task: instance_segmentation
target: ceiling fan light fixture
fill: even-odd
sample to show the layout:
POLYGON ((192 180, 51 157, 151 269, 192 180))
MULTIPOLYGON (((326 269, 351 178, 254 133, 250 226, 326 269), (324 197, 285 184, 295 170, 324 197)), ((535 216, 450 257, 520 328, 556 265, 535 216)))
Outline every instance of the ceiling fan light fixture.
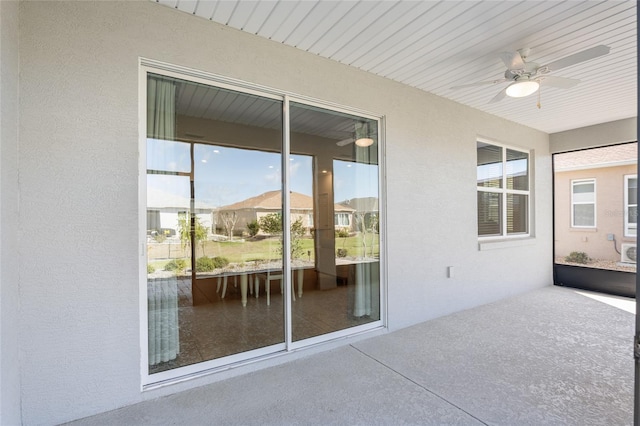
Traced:
POLYGON ((374 141, 369 132, 369 126, 367 122, 359 122, 355 124, 355 144, 360 147, 368 147, 372 145, 374 141))
POLYGON ((506 90, 506 95, 512 97, 516 98, 525 97, 530 95, 534 93, 538 90, 540 85, 537 81, 529 80, 520 80, 522 81, 517 81, 508 86, 506 90))
POLYGON ((367 137, 363 138, 360 138, 355 141, 355 144, 360 147, 366 147, 371 146, 374 142, 375 141, 371 138, 365 138, 367 137))

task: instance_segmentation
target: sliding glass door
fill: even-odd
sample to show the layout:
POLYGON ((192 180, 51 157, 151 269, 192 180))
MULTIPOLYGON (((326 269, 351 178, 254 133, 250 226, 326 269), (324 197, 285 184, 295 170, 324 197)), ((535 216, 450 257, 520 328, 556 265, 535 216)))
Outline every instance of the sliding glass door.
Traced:
MULTIPOLYGON (((296 341, 336 332, 380 320, 379 261, 378 153, 378 121, 300 103, 292 103, 290 108, 291 120, 290 148, 292 153, 306 153, 314 158, 312 173, 314 185, 305 202, 312 208, 313 224, 308 231, 299 227, 303 225, 300 206, 293 202, 302 197, 296 192, 290 192, 292 200, 290 207, 292 260, 291 271, 294 286, 292 296, 292 339, 296 341), (303 242, 306 233, 313 242, 313 258, 303 242)), ((291 174, 293 186, 299 172, 296 168, 291 174)))
POLYGON ((201 81, 191 81, 171 73, 146 73, 146 261, 147 381, 151 383, 247 360, 366 328, 380 326, 380 232, 378 149, 379 120, 323 108, 303 102, 290 102, 285 96, 201 81))

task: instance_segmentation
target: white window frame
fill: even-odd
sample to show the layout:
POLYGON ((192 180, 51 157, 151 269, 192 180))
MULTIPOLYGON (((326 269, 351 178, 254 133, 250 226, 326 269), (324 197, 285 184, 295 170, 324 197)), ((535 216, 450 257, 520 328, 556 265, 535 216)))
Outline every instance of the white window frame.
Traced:
POLYGON ((571 180, 571 203, 570 207, 571 227, 578 229, 595 229, 597 226, 597 193, 596 178, 585 178, 583 179, 577 179, 571 180), (581 205, 593 205, 594 214, 594 218, 593 225, 576 225, 575 223, 574 206, 578 204, 581 205), (574 200, 574 186, 582 184, 592 184, 594 189, 593 194, 593 202, 578 202, 574 200))
POLYGON ((339 227, 347 227, 351 226, 350 220, 350 216, 348 213, 340 212, 336 212, 334 216, 334 226, 339 227), (347 222, 345 223, 340 223, 342 222, 347 222))
MULTIPOLYGON (((141 351, 140 362, 141 390, 146 391, 177 383, 188 379, 195 378, 276 357, 283 356, 290 352, 380 329, 388 326, 386 269, 388 261, 386 238, 386 211, 384 202, 380 203, 380 312, 379 320, 299 341, 293 341, 289 325, 285 320, 286 336, 284 343, 249 351, 152 374, 148 374, 148 331, 146 250, 147 166, 146 162, 147 130, 146 118, 147 110, 147 73, 158 74, 236 91, 283 101, 284 119, 288 126, 289 103, 294 102, 320 107, 332 111, 342 112, 376 120, 378 124, 378 157, 379 161, 378 192, 381 202, 386 198, 384 153, 385 147, 383 127, 384 123, 384 115, 341 106, 275 89, 146 58, 139 58, 138 90, 139 172, 138 178, 139 192, 139 261, 140 337, 141 351)), ((289 168, 283 166, 285 177, 284 191, 287 195, 290 191, 289 168)), ((289 142, 288 127, 285 125, 283 149, 289 152, 289 142)), ((291 319, 291 297, 286 297, 285 309, 287 318, 291 319)), ((291 270, 290 260, 285 257, 282 265, 288 274, 291 270)), ((285 248, 289 245, 289 235, 284 233, 285 248)), ((285 216, 284 228, 289 228, 288 216, 285 216)), ((288 210, 288 198, 282 206, 288 210)), ((291 286, 285 286, 285 292, 291 291, 291 286)))
MULTIPOLYGON (((496 193, 501 195, 502 210, 501 213, 501 235, 478 236, 479 241, 498 240, 525 238, 531 236, 532 218, 531 212, 532 206, 532 184, 531 180, 532 172, 532 152, 525 149, 507 145, 483 138, 477 138, 476 142, 484 143, 501 148, 502 158, 502 188, 497 188, 477 186, 477 193, 481 192, 496 193), (528 190, 515 190, 506 188, 507 176, 507 150, 515 151, 527 154, 527 184, 528 190), (519 233, 508 233, 508 225, 507 220, 508 216, 507 207, 507 196, 512 194, 527 195, 527 231, 519 233)), ((476 214, 479 207, 480 206, 476 205, 476 214)), ((477 155, 476 157, 476 168, 477 166, 477 155)))
MULTIPOLYGON (((628 194, 629 184, 629 180, 636 179, 636 185, 638 184, 637 179, 637 174, 632 175, 625 175, 624 178, 624 234, 625 237, 636 237, 637 233, 637 221, 634 225, 629 222, 628 211, 630 206, 634 206, 634 204, 629 205, 628 194), (633 233, 629 232, 633 229, 633 233)), ((635 204, 636 208, 637 210, 637 204, 635 204)))

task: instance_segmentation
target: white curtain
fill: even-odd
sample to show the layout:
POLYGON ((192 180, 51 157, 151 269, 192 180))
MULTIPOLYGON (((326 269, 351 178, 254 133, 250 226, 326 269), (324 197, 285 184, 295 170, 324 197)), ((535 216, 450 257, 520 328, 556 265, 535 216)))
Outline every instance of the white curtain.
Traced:
MULTIPOLYGON (((380 296, 380 262, 370 257, 372 253, 364 253, 365 260, 361 263, 355 263, 354 270, 355 294, 353 311, 354 317, 370 316, 379 320, 380 314, 380 308, 379 304, 380 296)), ((366 133, 361 137, 369 137, 374 139, 375 143, 367 147, 361 147, 354 144, 356 162, 361 164, 374 165, 378 164, 377 152, 378 148, 377 131, 373 131, 377 123, 370 121, 362 126, 360 130, 366 129, 366 133)), ((367 168, 368 171, 360 170, 356 176, 354 185, 368 187, 373 180, 377 185, 378 177, 378 172, 373 173, 371 169, 367 168)), ((367 252, 372 251, 373 239, 378 237, 370 228, 363 237, 367 239, 367 252)), ((363 211, 362 226, 366 228, 367 218, 363 211)))
MULTIPOLYGON (((148 354, 149 366, 175 359, 180 352, 179 343, 178 303, 177 279, 173 278, 149 279, 147 288, 148 306, 148 354)), ((176 102, 176 86, 174 82, 162 77, 149 75, 147 81, 147 138, 166 140, 175 140, 176 102)))
POLYGON ((176 358, 180 350, 178 318, 178 302, 177 279, 174 277, 152 280, 148 280, 147 292, 148 302, 148 354, 149 365, 155 365, 161 362, 166 362, 176 358))
POLYGON ((160 77, 149 75, 147 82, 147 137, 155 139, 170 140, 175 140, 175 127, 176 116, 175 112, 176 98, 176 85, 173 81, 160 77))
POLYGON ((368 316, 379 319, 380 310, 379 299, 379 273, 380 267, 379 262, 375 262, 370 262, 358 263, 354 265, 355 283, 355 299, 353 316, 357 317, 368 316))

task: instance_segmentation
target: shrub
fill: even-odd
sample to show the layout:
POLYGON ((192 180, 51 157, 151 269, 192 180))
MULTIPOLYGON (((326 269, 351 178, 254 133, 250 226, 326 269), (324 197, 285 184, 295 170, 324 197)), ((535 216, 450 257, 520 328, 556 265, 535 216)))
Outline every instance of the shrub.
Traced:
POLYGON ((229 263, 229 261, 228 259, 224 257, 217 256, 213 258, 212 261, 214 268, 222 268, 226 267, 229 263))
POLYGON ((349 231, 346 229, 338 229, 334 232, 336 232, 336 237, 341 238, 345 238, 349 237, 349 231))
POLYGON ((348 253, 347 249, 341 248, 339 249, 337 249, 337 257, 342 258, 346 257, 348 253))
POLYGON ((154 273, 155 271, 155 266, 154 268, 151 264, 147 264, 147 273, 150 274, 154 273))
POLYGON ((574 251, 569 254, 569 255, 565 257, 565 261, 569 262, 574 263, 586 264, 592 260, 585 252, 580 252, 574 251))
POLYGON ((196 261, 196 272, 209 272, 214 270, 215 268, 213 259, 210 258, 206 256, 205 256, 198 258, 196 261))
POLYGON ((264 232, 271 235, 278 235, 282 233, 282 217, 281 213, 274 213, 266 215, 260 218, 259 223, 259 227, 264 232))
POLYGON ((260 226, 257 220, 253 220, 253 221, 247 224, 248 232, 250 237, 255 237, 258 233, 260 229, 260 226))
POLYGON ((187 264, 186 260, 184 259, 173 259, 166 264, 164 268, 165 271, 182 271, 186 268, 187 264))

